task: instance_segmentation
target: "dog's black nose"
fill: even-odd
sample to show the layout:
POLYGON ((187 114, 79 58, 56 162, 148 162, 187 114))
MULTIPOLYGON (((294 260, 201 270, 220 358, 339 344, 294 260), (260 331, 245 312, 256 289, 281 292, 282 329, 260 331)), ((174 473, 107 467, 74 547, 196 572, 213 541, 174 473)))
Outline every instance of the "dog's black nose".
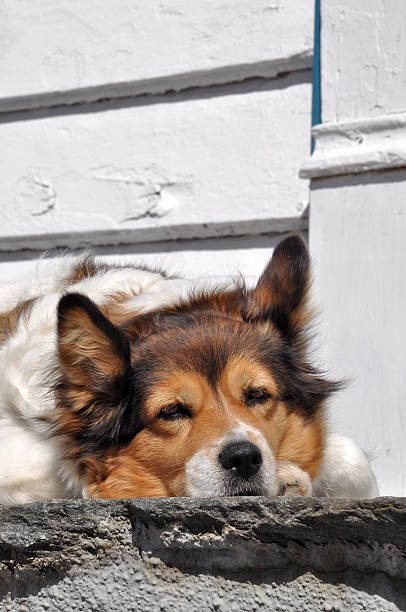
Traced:
POLYGON ((254 444, 248 441, 232 442, 226 446, 219 455, 219 459, 220 463, 224 469, 229 470, 237 476, 245 479, 249 478, 258 472, 263 461, 260 449, 254 444))

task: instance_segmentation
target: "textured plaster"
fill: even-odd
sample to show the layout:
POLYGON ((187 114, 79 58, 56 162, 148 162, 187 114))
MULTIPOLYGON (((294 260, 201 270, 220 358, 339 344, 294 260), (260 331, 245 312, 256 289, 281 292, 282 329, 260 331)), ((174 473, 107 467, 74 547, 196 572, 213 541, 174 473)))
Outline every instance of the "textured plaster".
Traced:
POLYGON ((406 184, 406 56, 404 43, 406 30, 406 1, 399 0, 321 0, 321 16, 322 124, 313 128, 316 148, 311 158, 302 165, 302 176, 314 178, 311 185, 310 210, 310 250, 313 258, 315 302, 322 305, 321 336, 325 338, 320 359, 333 378, 352 381, 345 390, 330 402, 331 423, 335 430, 352 437, 374 460, 373 466, 381 493, 401 496, 406 493, 406 458, 405 451, 406 422, 404 416, 406 355, 404 347, 406 298, 405 275, 406 247, 405 243, 406 227, 405 188, 406 184))
POLYGON ((0 513, 0 591, 4 610, 84 610, 253 610, 262 609, 285 610, 397 610, 406 607, 406 536, 403 527, 406 516, 406 500, 389 498, 356 502, 341 500, 233 498, 203 500, 181 499, 147 499, 116 501, 55 501, 2 509, 0 513))
POLYGON ((322 32, 321 46, 322 52, 322 122, 344 121, 405 111, 406 89, 406 56, 404 42, 406 34, 406 3, 402 0, 340 0, 323 0, 321 4, 322 32))
POLYGON ((254 80, 236 85, 155 97, 119 105, 109 102, 74 108, 68 114, 56 109, 44 115, 36 110, 0 124, 0 139, 6 154, 1 169, 0 198, 0 250, 111 244, 212 237, 298 230, 307 228, 308 183, 298 178, 299 167, 308 150, 311 82, 311 72, 301 71, 270 80, 254 80))
POLYGON ((27 0, 3 0, 0 4, 0 111, 95 101, 101 99, 162 93, 194 87, 202 87, 257 77, 270 78, 281 72, 311 68, 313 49, 313 0, 224 0, 207 0, 203 3, 180 0, 121 0, 115 3, 90 0, 84 3, 80 0, 43 0, 38 3, 27 0))
POLYGON ((300 175, 304 178, 318 178, 336 175, 353 174, 364 172, 406 167, 406 112, 395 114, 383 115, 366 119, 337 123, 327 123, 316 126, 312 130, 316 148, 310 159, 301 166, 300 175))
MULTIPOLYGON (((95 250, 96 255, 105 261, 122 265, 127 264, 134 266, 146 265, 152 268, 164 269, 173 276, 191 279, 200 285, 215 284, 229 284, 230 280, 242 276, 249 285, 256 282, 270 258, 277 243, 283 238, 284 234, 265 235, 208 239, 135 244, 100 248, 95 250)), ((0 283, 26 279, 36 274, 43 261, 49 265, 49 258, 57 258, 61 251, 47 252, 39 261, 31 251, 21 251, 17 253, 0 253, 0 283)), ((303 237, 307 237, 306 233, 302 232, 303 237)))
POLYGON ((313 258, 315 303, 323 305, 323 316, 320 322, 319 337, 327 339, 321 345, 320 359, 334 379, 352 380, 347 388, 329 402, 330 422, 333 429, 351 437, 374 458, 373 465, 380 492, 385 495, 404 495, 406 491, 406 461, 405 446, 406 428, 404 407, 406 403, 404 376, 406 369, 406 354, 403 340, 406 335, 406 320, 404 315, 406 306, 405 263, 406 259, 406 217, 405 198, 406 170, 346 176, 314 181, 311 197, 311 217, 310 248, 313 258))

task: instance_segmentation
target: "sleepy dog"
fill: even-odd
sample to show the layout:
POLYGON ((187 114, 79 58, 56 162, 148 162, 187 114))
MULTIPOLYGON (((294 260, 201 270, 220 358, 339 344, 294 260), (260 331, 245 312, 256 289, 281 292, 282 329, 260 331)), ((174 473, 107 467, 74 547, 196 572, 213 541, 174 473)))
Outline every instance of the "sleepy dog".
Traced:
POLYGON ((370 497, 378 494, 373 474, 362 451, 348 439, 329 433, 324 412, 325 401, 340 385, 326 379, 307 359, 307 331, 312 318, 308 303, 309 256, 302 238, 292 235, 279 243, 255 288, 249 290, 242 284, 210 291, 192 291, 188 283, 154 272, 129 266, 118 267, 96 262, 89 256, 63 260, 57 272, 40 276, 27 286, 0 286, 0 504, 15 504, 56 497, 90 497, 113 498, 164 496, 311 495, 370 497))

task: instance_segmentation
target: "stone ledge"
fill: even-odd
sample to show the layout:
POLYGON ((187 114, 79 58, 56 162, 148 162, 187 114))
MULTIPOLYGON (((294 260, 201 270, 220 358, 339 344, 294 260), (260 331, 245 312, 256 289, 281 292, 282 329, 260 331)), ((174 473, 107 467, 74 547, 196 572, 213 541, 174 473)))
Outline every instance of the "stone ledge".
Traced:
POLYGON ((281 610, 396 610, 406 608, 406 500, 397 498, 355 501, 305 498, 268 499, 258 498, 204 499, 177 499, 93 500, 60 500, 0 509, 0 592, 5 610, 67 610, 158 610, 255 610, 262 607, 281 610))

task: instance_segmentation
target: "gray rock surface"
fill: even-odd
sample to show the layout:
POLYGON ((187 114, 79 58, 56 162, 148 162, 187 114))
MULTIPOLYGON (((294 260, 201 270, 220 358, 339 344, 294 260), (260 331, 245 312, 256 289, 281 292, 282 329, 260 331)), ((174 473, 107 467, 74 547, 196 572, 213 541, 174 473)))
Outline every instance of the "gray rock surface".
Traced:
POLYGON ((250 497, 223 499, 142 499, 111 501, 103 500, 63 500, 0 508, 0 610, 42 611, 47 610, 103 611, 128 610, 220 611, 283 610, 315 611, 406 610, 406 499, 384 498, 361 501, 302 498, 283 498, 269 499, 250 497))

